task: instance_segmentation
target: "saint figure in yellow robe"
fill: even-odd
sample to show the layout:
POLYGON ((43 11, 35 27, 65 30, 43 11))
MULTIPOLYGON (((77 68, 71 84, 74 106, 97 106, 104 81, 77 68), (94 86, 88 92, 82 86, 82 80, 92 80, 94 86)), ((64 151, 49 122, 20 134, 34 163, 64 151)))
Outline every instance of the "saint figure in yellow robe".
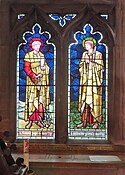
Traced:
POLYGON ((102 122, 102 89, 103 79, 104 65, 102 57, 102 53, 96 50, 96 41, 94 38, 90 37, 84 39, 83 42, 83 46, 85 49, 84 53, 83 54, 79 65, 80 79, 79 98, 78 105, 78 109, 81 113, 82 120, 80 124, 76 126, 78 127, 76 128, 86 127, 87 122, 89 122, 91 125, 93 122, 93 128, 98 128, 98 124, 102 122))
POLYGON ((27 129, 30 129, 32 125, 33 122, 36 122, 38 126, 43 128, 45 126, 43 121, 45 117, 46 111, 46 109, 48 109, 50 101, 50 97, 49 90, 50 92, 49 85, 49 68, 47 64, 43 54, 40 51, 43 45, 43 41, 39 38, 33 38, 30 42, 30 47, 31 51, 26 54, 24 60, 24 70, 26 73, 26 93, 25 112, 25 121, 28 121, 28 124, 26 126, 27 129))

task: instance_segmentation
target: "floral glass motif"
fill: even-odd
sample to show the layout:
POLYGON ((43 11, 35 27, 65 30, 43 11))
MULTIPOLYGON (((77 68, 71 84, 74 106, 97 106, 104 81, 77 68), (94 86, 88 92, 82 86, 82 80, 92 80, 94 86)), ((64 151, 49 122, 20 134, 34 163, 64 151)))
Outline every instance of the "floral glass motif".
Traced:
POLYGON ((63 17, 57 14, 51 14, 49 15, 51 19, 59 21, 59 25, 62 27, 64 27, 66 25, 66 21, 73 20, 71 19, 75 18, 76 14, 67 14, 64 16, 63 17))
POLYGON ((49 40, 51 37, 50 33, 45 31, 41 33, 41 27, 37 22, 33 27, 31 32, 25 32, 23 36, 24 42, 19 45, 17 51, 17 109, 17 139, 22 139, 26 138, 31 139, 54 139, 55 135, 55 67, 56 49, 54 44, 49 42, 49 40))
POLYGON ((68 92, 68 135, 69 139, 96 140, 107 140, 107 129, 108 93, 108 50, 107 45, 101 42, 103 37, 101 33, 97 31, 93 33, 93 28, 90 24, 86 24, 83 29, 83 31, 79 31, 74 34, 75 43, 70 44, 69 49, 68 58, 69 56, 69 69, 68 92))

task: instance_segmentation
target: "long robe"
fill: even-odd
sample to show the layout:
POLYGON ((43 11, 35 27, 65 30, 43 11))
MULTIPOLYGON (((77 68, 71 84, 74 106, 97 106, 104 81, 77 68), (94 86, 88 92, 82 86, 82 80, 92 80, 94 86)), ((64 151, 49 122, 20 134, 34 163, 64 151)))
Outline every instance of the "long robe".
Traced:
POLYGON ((89 55, 86 50, 82 56, 82 58, 79 65, 80 79, 79 99, 78 105, 78 109, 81 113, 82 114, 85 109, 86 104, 89 106, 91 114, 96 121, 101 122, 102 120, 102 86, 103 78, 104 66, 102 56, 103 55, 99 52, 97 50, 94 56, 94 58, 92 54, 89 55), (88 63, 86 63, 86 54, 88 58, 89 56, 90 62, 88 63))
POLYGON ((50 92, 49 83, 49 68, 45 60, 44 56, 40 51, 38 54, 34 54, 33 51, 26 53, 24 60, 24 69, 27 75, 26 78, 26 94, 25 111, 25 121, 27 121, 28 120, 30 116, 32 116, 34 112, 39 110, 39 105, 42 104, 45 109, 49 109, 48 108, 50 101, 50 97, 49 90, 50 92), (45 70, 41 70, 41 59, 44 59, 44 62, 45 70), (39 73, 40 75, 40 72, 43 76, 36 81, 35 78, 39 73))

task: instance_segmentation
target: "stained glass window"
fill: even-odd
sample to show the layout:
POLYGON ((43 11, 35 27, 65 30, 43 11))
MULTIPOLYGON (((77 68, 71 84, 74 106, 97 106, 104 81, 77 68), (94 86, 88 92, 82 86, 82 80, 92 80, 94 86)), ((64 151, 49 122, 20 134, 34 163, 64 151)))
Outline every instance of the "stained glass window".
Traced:
POLYGON ((74 34, 75 43, 70 44, 69 49, 68 58, 69 56, 69 68, 68 91, 68 133, 69 139, 92 140, 107 140, 107 122, 108 90, 108 47, 102 42, 103 36, 100 32, 97 31, 93 32, 93 28, 90 24, 86 24, 83 29, 83 31, 79 31, 74 34))
POLYGON ((54 139, 55 135, 55 67, 56 49, 54 44, 48 41, 51 37, 50 33, 46 31, 41 32, 41 26, 37 23, 32 27, 32 32, 28 31, 24 33, 23 38, 24 42, 19 44, 17 51, 17 109, 17 138, 20 139, 28 138, 31 139, 54 139))

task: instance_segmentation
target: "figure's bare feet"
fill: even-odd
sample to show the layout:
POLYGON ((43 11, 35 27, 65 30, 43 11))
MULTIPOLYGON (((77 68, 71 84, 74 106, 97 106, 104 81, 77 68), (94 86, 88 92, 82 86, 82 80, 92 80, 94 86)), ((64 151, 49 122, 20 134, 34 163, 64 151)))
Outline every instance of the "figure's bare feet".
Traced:
POLYGON ((45 124, 44 126, 44 123, 38 122, 38 124, 36 124, 42 128, 44 128, 45 124))
POLYGON ((85 125, 82 123, 80 124, 79 125, 78 123, 77 128, 81 128, 85 125))
POLYGON ((25 126, 26 129, 30 129, 32 125, 32 121, 28 121, 30 122, 25 126))
POLYGON ((98 123, 96 123, 98 122, 94 123, 93 127, 91 128, 96 129, 98 128, 98 123))
POLYGON ((82 124, 77 125, 77 128, 83 128, 81 127, 85 128, 87 123, 85 119, 84 122, 80 123, 82 124))

